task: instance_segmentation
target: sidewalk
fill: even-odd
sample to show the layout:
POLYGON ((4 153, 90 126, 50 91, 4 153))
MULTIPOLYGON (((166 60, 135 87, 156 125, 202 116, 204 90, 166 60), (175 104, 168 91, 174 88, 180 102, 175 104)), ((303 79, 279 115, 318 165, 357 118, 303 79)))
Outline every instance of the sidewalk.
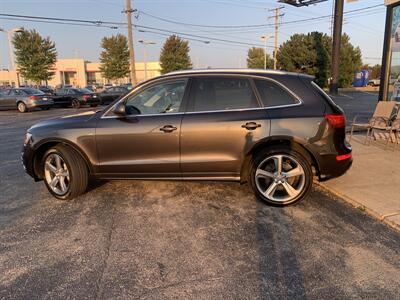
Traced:
POLYGON ((353 164, 349 171, 342 176, 319 184, 326 189, 361 209, 383 221, 391 226, 400 230, 400 146, 398 145, 395 151, 392 151, 393 143, 385 150, 383 141, 372 141, 369 147, 363 144, 364 139, 363 135, 359 136, 355 135, 351 142, 353 149, 353 164))

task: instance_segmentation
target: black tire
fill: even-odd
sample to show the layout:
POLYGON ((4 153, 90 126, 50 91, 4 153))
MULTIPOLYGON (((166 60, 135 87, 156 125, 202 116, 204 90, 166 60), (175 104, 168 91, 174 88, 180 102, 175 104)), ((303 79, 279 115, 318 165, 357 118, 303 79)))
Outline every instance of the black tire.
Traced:
POLYGON ((76 109, 78 109, 82 106, 81 105, 78 99, 73 99, 71 103, 72 107, 76 109))
MULTIPOLYGON (((287 147, 274 147, 272 148, 268 148, 255 154, 250 164, 249 180, 252 188, 257 198, 272 205, 281 206, 292 204, 308 196, 311 190, 313 179, 313 174, 310 163, 305 154, 287 147), (286 201, 283 199, 278 201, 266 197, 260 190, 256 182, 256 172, 259 166, 260 166, 274 156, 278 156, 283 155, 291 164, 297 163, 301 166, 304 173, 304 177, 291 177, 294 179, 284 178, 278 178, 283 180, 290 184, 289 180, 293 180, 294 184, 296 180, 302 183, 298 187, 299 194, 292 199, 286 201)), ((258 179, 261 180, 265 180, 267 187, 269 182, 275 181, 277 178, 271 179, 267 176, 266 179, 258 179)), ((278 186, 281 190, 277 190, 283 194, 286 193, 284 187, 279 184, 278 186)), ((290 166, 286 161, 285 163, 290 166)), ((258 185, 261 185, 260 181, 258 185)))
POLYGON ((44 181, 47 188, 52 195, 57 198, 61 200, 70 200, 82 194, 86 191, 88 184, 89 173, 85 162, 81 156, 73 149, 71 147, 60 144, 58 144, 47 151, 44 156, 42 161, 43 175, 45 171, 45 162, 47 157, 52 154, 56 154, 60 156, 64 161, 68 169, 69 175, 69 182, 68 191, 62 195, 55 193, 49 185, 44 175, 44 181))
POLYGON ((19 111, 19 112, 24 113, 28 111, 26 104, 23 102, 18 102, 17 107, 19 111))
POLYGON ((97 104, 91 104, 90 107, 97 107, 99 105, 97 104))

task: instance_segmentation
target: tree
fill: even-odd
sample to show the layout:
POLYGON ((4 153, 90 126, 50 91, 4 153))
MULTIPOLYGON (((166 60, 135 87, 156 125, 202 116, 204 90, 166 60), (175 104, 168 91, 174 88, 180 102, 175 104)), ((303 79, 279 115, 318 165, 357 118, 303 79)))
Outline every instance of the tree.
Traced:
MULTIPOLYGON (((322 87, 327 86, 330 75, 332 44, 332 40, 328 35, 318 32, 312 32, 307 34, 295 34, 291 36, 289 40, 282 44, 278 52, 278 65, 280 69, 284 69, 288 71, 299 72, 303 72, 316 76, 316 82, 322 87)), ((353 79, 355 71, 360 70, 362 65, 361 56, 361 51, 358 47, 354 47, 350 42, 348 34, 343 34, 342 39, 340 64, 339 67, 339 86, 344 87, 349 86, 353 79)))
POLYGON ((103 37, 101 42, 101 46, 103 50, 100 54, 100 70, 102 74, 106 79, 111 80, 117 80, 128 76, 130 70, 129 63, 129 52, 127 40, 125 36, 121 34, 117 34, 110 37, 103 37))
POLYGON ((190 48, 187 40, 186 42, 176 35, 171 35, 173 36, 168 37, 163 46, 160 56, 161 73, 164 74, 172 71, 190 69, 192 68, 192 63, 189 54, 190 48))
POLYGON ((379 64, 375 64, 371 69, 370 78, 375 79, 380 78, 381 74, 381 65, 379 64))
POLYGON ((282 44, 277 54, 279 68, 282 69, 293 72, 302 72, 316 76, 316 82, 321 86, 326 86, 330 64, 330 54, 329 52, 330 38, 325 34, 317 32, 313 32, 306 34, 295 34, 291 36, 289 40, 282 44))
POLYGON ((339 87, 346 87, 350 86, 354 78, 355 72, 361 70, 362 64, 361 51, 359 47, 354 47, 350 42, 350 37, 346 33, 342 35, 340 54, 339 73, 339 87))
MULTIPOLYGON (((248 68, 257 69, 263 69, 264 67, 265 50, 262 48, 253 47, 248 50, 247 65, 248 68)), ((273 59, 267 54, 266 64, 266 68, 272 68, 273 66, 273 59)))
POLYGON ((14 35, 13 42, 15 56, 18 71, 25 80, 31 80, 38 84, 39 84, 43 81, 49 81, 55 74, 54 68, 57 58, 57 52, 55 47, 55 43, 51 41, 49 37, 44 38, 35 30, 27 30, 23 29, 14 35))

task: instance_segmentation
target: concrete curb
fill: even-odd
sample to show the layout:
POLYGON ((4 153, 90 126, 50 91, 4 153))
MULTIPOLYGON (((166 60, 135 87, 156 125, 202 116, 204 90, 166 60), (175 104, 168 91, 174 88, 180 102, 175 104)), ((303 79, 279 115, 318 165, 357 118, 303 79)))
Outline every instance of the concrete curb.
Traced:
POLYGON ((400 225, 395 222, 393 222, 387 218, 392 216, 394 215, 382 215, 371 209, 358 202, 358 201, 339 192, 329 187, 325 186, 322 182, 314 181, 319 187, 323 189, 337 197, 349 203, 355 208, 359 209, 365 212, 371 216, 382 222, 383 222, 392 228, 400 232, 400 225))

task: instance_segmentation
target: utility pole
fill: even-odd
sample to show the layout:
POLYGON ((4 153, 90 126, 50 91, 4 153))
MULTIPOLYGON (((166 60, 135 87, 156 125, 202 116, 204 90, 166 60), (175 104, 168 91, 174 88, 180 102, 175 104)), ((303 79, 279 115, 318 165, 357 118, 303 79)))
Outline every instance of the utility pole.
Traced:
POLYGON ((132 85, 135 86, 137 83, 136 73, 135 66, 135 59, 134 52, 133 39, 132 18, 132 12, 135 10, 132 10, 131 5, 131 0, 126 0, 126 9, 122 12, 126 13, 127 17, 128 29, 128 45, 129 49, 130 65, 130 76, 132 85))
POLYGON ((342 28, 343 18, 344 0, 335 0, 334 24, 333 33, 332 57, 332 63, 331 72, 330 93, 336 95, 338 94, 338 83, 339 73, 340 51, 341 44, 342 28))
POLYGON ((281 6, 274 9, 270 9, 269 11, 273 12, 276 14, 272 17, 268 17, 270 18, 274 18, 275 28, 275 32, 274 36, 275 40, 274 45, 274 53, 273 57, 274 61, 274 70, 278 69, 277 68, 277 59, 278 43, 278 39, 279 21, 279 17, 283 17, 284 15, 284 13, 280 13, 281 9, 285 8, 283 7, 285 6, 281 6))

